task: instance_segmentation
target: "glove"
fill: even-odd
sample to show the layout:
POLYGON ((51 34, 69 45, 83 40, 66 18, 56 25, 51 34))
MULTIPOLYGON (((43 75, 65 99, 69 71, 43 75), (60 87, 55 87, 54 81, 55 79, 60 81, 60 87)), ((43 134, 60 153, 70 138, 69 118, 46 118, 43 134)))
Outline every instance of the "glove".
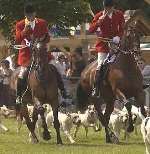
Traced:
POLYGON ((114 38, 113 36, 113 43, 118 44, 119 44, 120 40, 120 37, 119 36, 115 36, 114 38))

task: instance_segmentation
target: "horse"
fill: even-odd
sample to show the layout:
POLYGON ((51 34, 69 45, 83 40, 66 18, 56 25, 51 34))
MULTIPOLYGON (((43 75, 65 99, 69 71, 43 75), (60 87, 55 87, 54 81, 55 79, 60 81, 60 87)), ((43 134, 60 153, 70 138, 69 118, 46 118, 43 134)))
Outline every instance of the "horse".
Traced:
MULTIPOLYGON (((30 141, 34 143, 40 142, 39 141, 35 133, 35 126, 38 119, 38 114, 40 114, 42 120, 43 132, 43 139, 48 141, 51 137, 49 132, 47 126, 44 114, 45 109, 44 109, 42 105, 45 104, 50 104, 52 108, 53 112, 54 120, 54 127, 56 131, 57 137, 57 144, 62 144, 62 140, 60 134, 60 126, 58 118, 58 107, 59 109, 58 93, 57 72, 56 68, 52 65, 48 64, 48 58, 47 53, 45 48, 42 44, 42 42, 35 41, 32 45, 31 50, 32 52, 31 65, 28 72, 27 83, 27 87, 25 91, 22 96, 23 103, 20 105, 16 107, 16 111, 20 116, 20 117, 25 119, 27 127, 30 132, 30 141), (26 103, 30 103, 34 105, 33 115, 31 120, 29 117, 26 103)), ((11 77, 10 82, 11 96, 15 96, 17 84, 17 80, 20 68, 17 68, 13 73, 11 77)))
POLYGON ((143 89, 143 78, 141 73, 137 65, 135 57, 141 54, 140 51, 140 41, 139 36, 137 33, 136 27, 128 26, 124 29, 123 39, 122 37, 120 48, 116 47, 116 45, 112 43, 110 39, 98 38, 108 42, 113 56, 115 55, 115 59, 113 62, 107 63, 102 66, 101 74, 103 70, 104 75, 101 77, 105 78, 100 86, 101 98, 96 98, 91 96, 91 91, 94 83, 97 63, 97 61, 90 63, 84 70, 81 75, 81 78, 76 91, 78 109, 82 111, 89 102, 93 103, 98 113, 99 119, 105 128, 106 142, 118 143, 119 141, 114 135, 114 134, 108 126, 109 122, 110 116, 114 109, 114 102, 117 98, 125 105, 128 111, 129 117, 128 128, 128 132, 132 132, 134 130, 131 112, 131 105, 128 101, 129 98, 134 97, 136 101, 137 106, 141 108, 142 114, 146 116, 144 106, 145 101, 145 97, 143 89), (104 115, 101 110, 101 103, 107 103, 104 115))

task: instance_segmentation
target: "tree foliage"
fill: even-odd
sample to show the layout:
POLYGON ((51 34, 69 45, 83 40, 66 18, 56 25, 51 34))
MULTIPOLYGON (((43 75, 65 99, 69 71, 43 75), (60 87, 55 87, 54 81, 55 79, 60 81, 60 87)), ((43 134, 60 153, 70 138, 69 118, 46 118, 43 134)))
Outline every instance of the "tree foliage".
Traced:
MULTIPOLYGON (((75 26, 80 23, 86 20, 87 16, 88 16, 87 7, 87 3, 83 0, 32 0, 32 2, 35 6, 36 8, 37 16, 45 19, 48 21, 50 26, 53 24, 57 24, 64 29, 65 29, 70 26, 75 26)), ((3 16, 0 21, 0 28, 1 28, 4 35, 10 40, 12 35, 9 35, 13 33, 12 29, 15 24, 15 23, 18 19, 19 20, 24 17, 23 11, 24 5, 26 2, 25 0, 0 0, 0 15, 2 15, 3 16)))
MULTIPOLYGON (((102 0, 32 0, 32 2, 36 7, 37 16, 46 19, 49 23, 50 26, 54 24, 58 25, 64 30, 71 26, 75 26, 85 21, 90 20, 91 20, 91 16, 89 14, 89 5, 87 4, 91 4, 91 7, 94 13, 96 13, 103 8, 102 4, 102 0)), ((0 30, 1 28, 3 33, 9 40, 13 39, 14 30, 13 32, 14 26, 16 21, 19 20, 24 17, 23 11, 24 5, 25 3, 29 1, 30 0, 0 0, 0 30)), ((142 0, 115 0, 116 4, 116 6, 124 10, 129 9, 141 9, 145 12, 150 16, 150 10, 147 4, 142 0)))

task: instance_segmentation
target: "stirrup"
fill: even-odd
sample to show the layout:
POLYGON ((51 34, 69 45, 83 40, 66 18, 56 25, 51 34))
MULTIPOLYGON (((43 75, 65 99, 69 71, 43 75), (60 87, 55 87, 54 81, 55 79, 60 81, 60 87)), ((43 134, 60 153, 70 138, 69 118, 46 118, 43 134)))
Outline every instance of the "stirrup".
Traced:
POLYGON ((19 95, 16 99, 16 104, 22 104, 22 97, 20 96, 19 95))

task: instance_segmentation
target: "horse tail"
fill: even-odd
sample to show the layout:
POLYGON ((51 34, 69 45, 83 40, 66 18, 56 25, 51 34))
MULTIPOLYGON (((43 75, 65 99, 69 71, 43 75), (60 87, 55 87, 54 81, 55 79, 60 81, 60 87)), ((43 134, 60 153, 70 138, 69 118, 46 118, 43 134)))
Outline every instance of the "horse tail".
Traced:
POLYGON ((83 111, 84 111, 87 105, 88 101, 88 94, 87 93, 83 88, 80 82, 79 82, 77 86, 76 94, 77 108, 78 110, 83 111))

